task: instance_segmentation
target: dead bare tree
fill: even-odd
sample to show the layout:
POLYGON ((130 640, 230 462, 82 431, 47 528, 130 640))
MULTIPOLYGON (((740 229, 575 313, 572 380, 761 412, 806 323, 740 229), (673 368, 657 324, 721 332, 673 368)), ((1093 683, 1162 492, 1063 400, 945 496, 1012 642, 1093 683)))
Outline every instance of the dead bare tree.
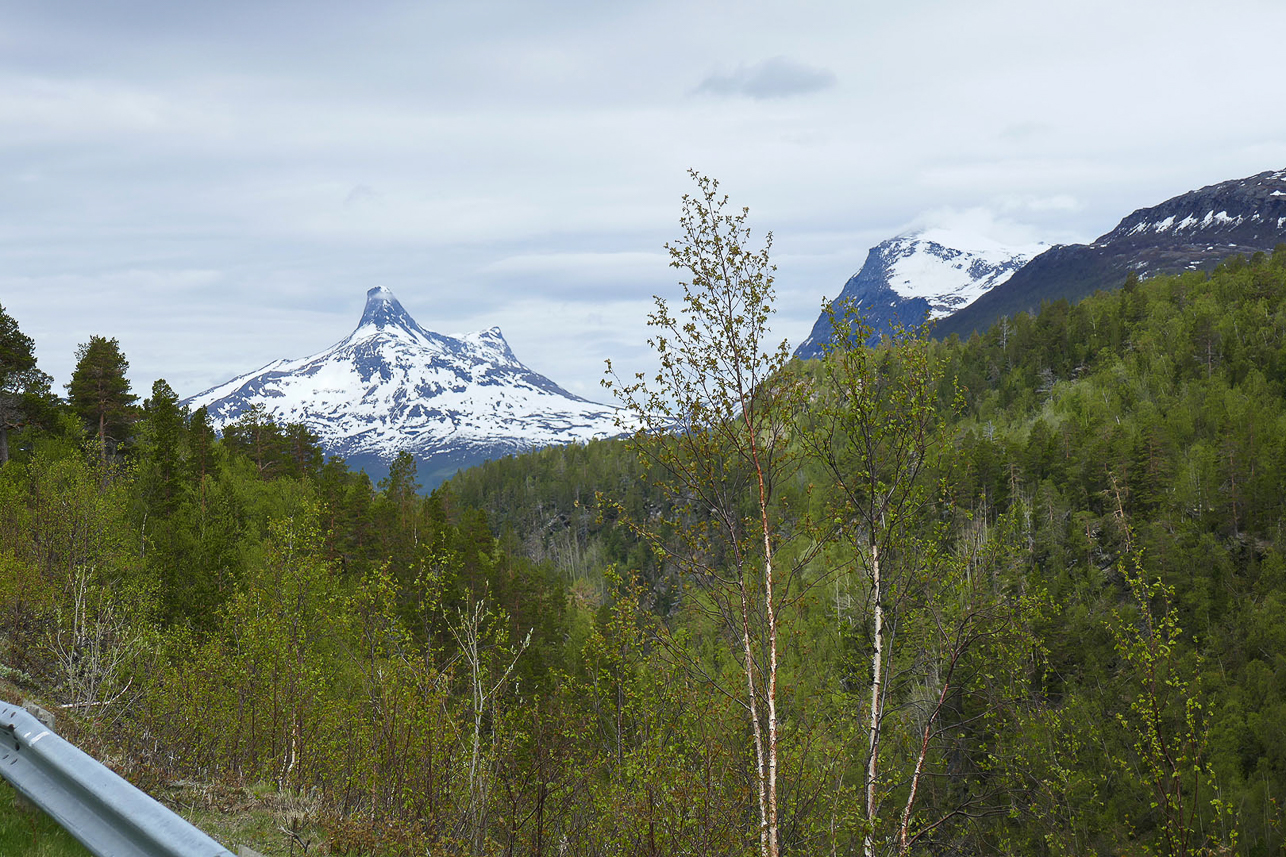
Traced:
POLYGON ((79 565, 69 581, 69 611, 61 617, 49 646, 61 675, 60 689, 65 699, 64 707, 84 709, 93 714, 95 721, 110 718, 117 707, 136 696, 132 678, 128 674, 144 647, 144 641, 136 634, 114 586, 109 582, 96 580, 94 569, 79 565))
POLYGON ((484 599, 478 599, 466 608, 458 609, 455 621, 448 621, 447 626, 459 649, 468 673, 472 727, 468 749, 469 761, 466 776, 467 785, 465 819, 469 829, 469 837, 476 853, 482 853, 486 811, 494 778, 490 772, 483 770, 483 724, 488 711, 494 716, 498 701, 510 684, 510 678, 520 656, 530 643, 531 631, 513 653, 501 650, 494 638, 495 617, 484 599), (507 665, 496 661, 497 653, 508 660, 507 665))

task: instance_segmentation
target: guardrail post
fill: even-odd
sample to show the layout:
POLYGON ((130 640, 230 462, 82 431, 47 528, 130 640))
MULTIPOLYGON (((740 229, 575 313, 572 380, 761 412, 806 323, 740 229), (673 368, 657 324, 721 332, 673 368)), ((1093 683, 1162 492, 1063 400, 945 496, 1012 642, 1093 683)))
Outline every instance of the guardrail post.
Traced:
POLYGON ((33 701, 23 699, 22 708, 35 717, 48 729, 52 731, 55 730, 55 716, 51 713, 33 701))

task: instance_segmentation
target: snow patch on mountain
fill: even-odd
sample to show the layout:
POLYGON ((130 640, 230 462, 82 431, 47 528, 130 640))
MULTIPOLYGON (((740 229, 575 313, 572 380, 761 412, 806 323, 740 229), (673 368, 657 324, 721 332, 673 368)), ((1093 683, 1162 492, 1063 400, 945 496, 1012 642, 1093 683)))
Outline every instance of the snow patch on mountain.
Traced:
MULTIPOLYGON (((975 233, 936 228, 899 235, 872 248, 863 267, 847 281, 833 307, 849 303, 872 329, 872 342, 900 327, 908 328, 953 314, 1010 277, 1030 259, 1048 247, 1044 244, 1008 245, 975 233)), ((823 311, 808 338, 795 351, 800 358, 820 357, 832 333, 828 315, 823 311)))
POLYGON ((1028 260, 1047 248, 1048 244, 1038 243, 1016 247, 1004 245, 986 237, 937 229, 932 229, 896 238, 886 244, 887 282, 894 292, 905 299, 922 298, 928 302, 930 319, 940 318, 970 303, 986 291, 1004 281, 1028 260))

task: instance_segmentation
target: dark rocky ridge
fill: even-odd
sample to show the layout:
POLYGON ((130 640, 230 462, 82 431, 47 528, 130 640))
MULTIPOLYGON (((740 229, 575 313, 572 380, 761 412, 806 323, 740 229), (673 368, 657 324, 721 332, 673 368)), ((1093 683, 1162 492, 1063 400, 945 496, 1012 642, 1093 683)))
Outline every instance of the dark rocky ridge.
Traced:
POLYGON ((968 306, 936 323, 934 335, 942 338, 955 333, 963 337, 984 330, 1003 316, 1038 310, 1042 302, 1063 299, 1075 302, 1099 289, 1120 287, 1132 271, 1142 277, 1196 270, 1208 270, 1235 254, 1247 256, 1259 251, 1270 252, 1286 239, 1286 170, 1275 170, 1202 188, 1175 197, 1156 206, 1135 211, 1120 222, 1118 226, 1089 245, 1059 245, 1039 255, 1008 279, 968 306))

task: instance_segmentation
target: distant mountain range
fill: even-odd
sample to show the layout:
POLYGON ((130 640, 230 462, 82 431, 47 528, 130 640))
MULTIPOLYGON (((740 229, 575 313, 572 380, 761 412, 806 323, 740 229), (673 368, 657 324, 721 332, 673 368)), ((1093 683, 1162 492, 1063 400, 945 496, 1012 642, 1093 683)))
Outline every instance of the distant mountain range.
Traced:
MULTIPOLYGON (((459 337, 437 334, 418 325, 387 288, 370 289, 361 319, 352 334, 325 351, 299 360, 280 360, 185 400, 192 408, 204 406, 219 430, 258 405, 280 423, 301 423, 319 436, 324 449, 379 478, 399 451, 409 451, 419 459, 421 482, 430 488, 460 469, 491 458, 544 446, 618 435, 615 408, 578 398, 519 362, 497 328, 459 337)), ((1129 215, 1116 228, 1089 245, 1009 246, 975 235, 939 230, 921 231, 892 238, 871 249, 861 270, 848 280, 835 302, 847 301, 863 313, 875 339, 898 327, 934 320, 934 336, 963 335, 986 328, 1002 316, 1038 308, 1046 300, 1077 300, 1098 289, 1120 286, 1132 271, 1141 276, 1210 268, 1234 254, 1269 251, 1286 240, 1286 169, 1198 189, 1129 215)), ((824 312, 795 354, 808 358, 820 356, 832 333, 824 312)))
POLYGON ((301 423, 318 435, 327 454, 340 455, 378 479, 398 452, 406 449, 418 458, 421 483, 431 488, 460 469, 489 459, 542 446, 606 437, 620 433, 615 424, 616 409, 579 398, 519 362, 497 328, 456 338, 422 329, 386 287, 370 289, 361 320, 352 334, 323 352, 297 360, 280 360, 184 400, 191 408, 206 407, 213 425, 220 430, 259 404, 279 423, 301 423))
MULTIPOLYGON (((839 300, 848 298, 861 309, 877 337, 895 325, 912 326, 932 318, 934 337, 963 336, 986 329, 1002 317, 1039 309, 1042 302, 1063 299, 1075 302, 1099 289, 1120 287, 1132 271, 1141 277, 1213 268, 1231 256, 1267 252, 1286 241, 1286 169, 1224 182, 1182 194, 1155 206, 1134 211, 1110 232, 1087 245, 1057 245, 1033 254, 1030 248, 1004 248, 981 239, 947 233, 918 233, 891 239, 872 249, 863 268, 846 283, 839 300)), ((802 357, 818 357, 831 332, 825 312, 795 353, 802 357)))

